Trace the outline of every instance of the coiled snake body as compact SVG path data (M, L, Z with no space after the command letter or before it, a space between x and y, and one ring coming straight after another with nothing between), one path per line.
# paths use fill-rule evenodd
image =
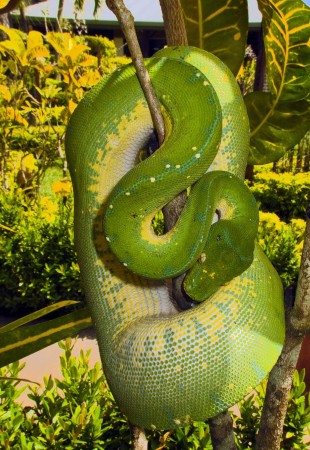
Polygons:
M117 402L132 423L145 427L171 428L184 425L191 420L203 420L216 415L241 399L267 375L280 353L284 336L283 291L278 275L257 245L253 253L253 238L257 225L257 213L255 205L242 182L245 170L249 141L248 123L245 108L234 77L216 57L195 48L180 47L161 51L146 62L156 93L163 107L167 137L161 149L137 166L137 154L147 143L154 127L132 64L119 69L102 81L86 95L73 114L66 135L66 149L75 194L75 237L84 288L92 315L106 377ZM191 185L188 203L175 228L161 237L155 236L151 228L151 221L157 211L174 196ZM190 310L179 312L170 300L166 282L156 279L172 277L192 267L184 288L201 303ZM195 287L195 281L202 279L204 288ZM215 211L219 220L212 225Z

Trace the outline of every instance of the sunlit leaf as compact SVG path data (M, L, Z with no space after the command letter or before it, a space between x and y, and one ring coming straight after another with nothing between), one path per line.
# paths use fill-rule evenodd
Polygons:
M286 151L298 143L308 130L310 123L309 95L310 91L310 47L309 43L310 21L310 9L300 0L289 1L273 0L259 0L259 7L263 15L263 26L267 63L267 73L270 92L266 93L258 92L252 93L245 97L250 120L251 132L251 153L249 163L254 164L263 164L278 160Z
M67 54L73 47L75 45L74 40L69 33L52 32L48 32L46 35L46 39L50 44L55 49L58 54L63 56Z
M2 97L6 102L10 102L12 98L10 91L10 89L5 85L0 85L0 98Z
M33 30L32 30L28 33L27 40L27 49L29 50L39 46L43 46L44 45L43 38L42 34L40 32Z
M89 48L87 45L81 44L76 44L76 42L73 48L68 49L68 53L67 54L70 58L71 59L72 67L76 64L80 62L80 60L82 60L86 58L84 56L86 51L90 49ZM93 57L94 59L96 58L94 57Z
M15 124L18 124L23 125L26 127L28 126L28 122L27 122L16 108L9 106L1 109L1 112L3 120L6 120Z
M0 42L0 49L1 47L5 50L12 50L16 55L20 56L24 53L25 49L25 45L23 39L23 34L21 31L3 26L4 25L0 25L0 30L4 32L8 37L9 38Z
M25 55L25 59L28 63L39 58L45 58L49 57L50 54L48 50L45 46L41 45L43 46L30 47L32 48L28 49Z
M182 7L184 12L187 35L189 44L209 51L219 57L232 71L236 76L243 61L245 52L248 24L248 15L247 0L181 0Z

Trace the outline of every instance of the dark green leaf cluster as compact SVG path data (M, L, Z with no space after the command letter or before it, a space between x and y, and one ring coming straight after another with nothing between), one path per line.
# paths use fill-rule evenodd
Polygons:
M1 313L18 314L24 314L65 299L78 300L84 300L80 285L80 274L74 247L72 204L72 197L59 199L54 222L49 222L43 217L39 207L33 208L31 204L32 200L27 198L24 194L11 196L8 192L0 195L0 224L4 224L12 230L1 229L0 234L0 309Z

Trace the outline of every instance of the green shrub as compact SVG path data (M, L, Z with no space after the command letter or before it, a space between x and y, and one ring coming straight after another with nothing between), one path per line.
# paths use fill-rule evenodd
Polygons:
M278 216L274 213L269 213L259 212L260 220L257 239L259 243L266 254L277 271L285 288L296 284L298 278L302 249L305 230L305 221L301 219L292 219L289 224L282 222Z
M11 389L9 386L10 380L0 380L0 414L0 449L77 449L91 449L104 450L129 449L129 431L126 420L119 411L106 385L99 362L92 368L89 367L89 357L90 351L85 352L81 351L79 357L75 358L72 354L73 345L70 339L59 344L64 351L61 361L62 380L44 377L43 388L35 386L28 386L28 395L32 402L32 406L21 407L17 401L20 391L16 390L17 381L11 380ZM0 374L4 377L17 376L21 369L16 363L1 370ZM9 400L5 400L9 392Z
M304 369L299 373L295 370L293 382L288 404L287 412L284 424L282 437L281 450L289 450L293 449L304 450L308 450L308 444L305 444L303 439L310 424L310 393L306 396L304 395L306 386L304 380L306 374ZM234 428L238 449L241 450L255 448L256 438L260 422L261 414L266 392L266 382L263 382L256 390L255 392L245 399L239 404L240 416L234 416Z
M64 351L60 358L62 378L44 377L43 388L33 384L20 388L19 374L23 366L16 362L0 370L0 450L14 449L19 450L68 449L126 450L131 448L130 433L127 421L117 406L111 393L108 388L99 361L93 367L89 366L90 351L81 351L78 357L72 356L73 342L68 339L58 344ZM296 449L306 450L307 446L302 442L306 427L310 425L310 409L309 404L310 394L306 400L305 394L304 371L296 372L294 377L283 434L282 450ZM203 422L193 422L192 424L172 432L158 431L148 432L149 449L192 450L212 450L208 425ZM254 448L265 392L265 382L252 394L239 404L240 415L233 415L236 440L239 450ZM32 402L27 407L27 401L20 402L19 397L25 389Z
M253 184L250 188L260 206L260 210L267 212L273 212L286 222L293 218L305 218L305 212L310 202L310 178L308 173L301 173L294 175L291 173L284 173L280 174L269 171L270 172L259 172L255 174Z
M60 197L57 204L48 197L42 197L39 202L29 198L21 191L14 192L4 191L0 194L0 223L2 227L0 231L0 313L23 314L34 311L42 307L67 299L80 300L84 299L80 285L80 274L74 247L72 204L72 196ZM10 228L4 230L3 226Z

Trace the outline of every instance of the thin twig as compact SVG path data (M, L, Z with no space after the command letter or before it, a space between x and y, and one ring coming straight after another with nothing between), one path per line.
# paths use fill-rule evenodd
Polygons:
M120 24L129 48L133 63L136 69L136 73L145 96L156 132L159 145L163 143L165 135L165 129L164 122L159 103L156 96L148 73L145 66L143 57L137 37L134 25L134 19L130 11L125 6L122 0L106 0L106 3L109 8L116 16ZM148 444L143 428L130 423L130 427L132 439L132 450L147 450Z
M122 0L106 0L106 4L116 16L120 24L128 45L134 66L135 66L138 78L144 93L150 112L160 146L164 140L165 134L165 129L164 122L159 103L154 92L149 75L146 69L134 26L134 19L130 11L127 9Z

